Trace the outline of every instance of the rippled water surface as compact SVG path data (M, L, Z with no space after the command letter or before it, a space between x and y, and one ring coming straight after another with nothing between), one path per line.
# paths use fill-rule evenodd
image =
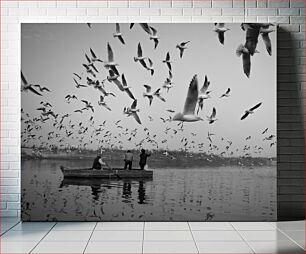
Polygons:
M59 167L63 165L74 167L79 167L91 165L90 161L80 160L67 161L59 160L22 160L22 215L24 220L56 220L73 221L78 220L97 221L101 220L110 221L133 221L140 220L152 221L171 220L178 221L182 220L197 221L250 221L255 220L264 221L276 219L276 167L227 167L180 169L154 169L153 180L76 180L64 179Z

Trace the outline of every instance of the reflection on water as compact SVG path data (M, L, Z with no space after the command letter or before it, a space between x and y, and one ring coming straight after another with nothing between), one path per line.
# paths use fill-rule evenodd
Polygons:
M154 169L153 180L117 180L63 179L59 166L63 164L66 166L77 167L89 166L90 162L82 160L78 161L38 160L22 161L22 216L24 220L42 221L46 220L83 221L111 220L116 221L144 221L179 220L200 221L261 221L276 220L276 167L260 167L256 168L230 167L183 169Z

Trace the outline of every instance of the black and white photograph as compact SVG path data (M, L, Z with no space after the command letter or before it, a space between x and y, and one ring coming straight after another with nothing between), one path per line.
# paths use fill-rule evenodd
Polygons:
M277 27L270 23L58 23L22 23L21 28L21 215L23 221L275 221L277 217L276 199L277 193L276 178L277 145L276 140L276 87Z

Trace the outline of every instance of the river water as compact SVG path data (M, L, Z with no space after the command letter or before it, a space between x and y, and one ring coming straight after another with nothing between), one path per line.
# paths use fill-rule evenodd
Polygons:
M269 221L276 220L276 167L217 167L190 168L186 169L164 168L153 169L153 180L64 180L59 165L74 167L90 166L91 162L84 160L22 160L22 218L26 221L154 221Z

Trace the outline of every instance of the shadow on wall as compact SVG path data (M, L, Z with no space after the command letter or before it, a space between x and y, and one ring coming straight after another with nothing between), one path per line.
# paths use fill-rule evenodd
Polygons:
M305 142L304 125L304 97L303 99L305 78L304 69L304 65L301 66L299 50L305 50L298 45L302 40L297 40L291 32L287 31L284 28L278 27L277 43L278 47L277 52L277 137L278 149L277 154L278 158L277 171L277 216L278 220L303 220L305 217L304 192L305 194L305 159L304 155L305 150L304 146Z

